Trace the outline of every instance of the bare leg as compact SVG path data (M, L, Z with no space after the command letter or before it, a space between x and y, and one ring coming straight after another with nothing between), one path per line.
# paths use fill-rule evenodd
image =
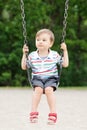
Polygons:
M57 118L56 107L56 101L55 96L53 90L53 88L51 87L47 87L45 90L46 98L47 96L47 101L49 106L50 112L48 116L49 117L48 120L48 124L52 124L56 123Z
M55 113L56 111L56 101L55 96L53 90L53 88L51 87L47 87L46 89L45 87L45 92L47 99L47 100L50 110L51 113Z
M34 112L38 111L37 110L38 105L40 101L41 97L43 93L43 89L40 87L35 87L35 90L33 94L32 103L31 111Z

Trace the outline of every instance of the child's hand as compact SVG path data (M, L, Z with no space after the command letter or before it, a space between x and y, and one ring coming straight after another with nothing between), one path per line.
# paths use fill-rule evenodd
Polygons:
M29 49L27 45L25 44L24 43L23 50L23 54L25 54L29 52Z
M65 43L63 43L65 42L61 43L61 49L64 51L68 50L67 49L67 47Z

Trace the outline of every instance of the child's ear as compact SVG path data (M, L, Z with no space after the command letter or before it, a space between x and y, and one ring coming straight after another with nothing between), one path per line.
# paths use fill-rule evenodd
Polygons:
M50 47L54 46L53 45L53 42L50 42Z

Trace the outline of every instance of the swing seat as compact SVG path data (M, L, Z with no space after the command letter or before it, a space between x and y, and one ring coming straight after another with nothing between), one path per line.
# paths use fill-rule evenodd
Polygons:
M24 40L24 44L28 45L26 44L28 44L27 33L26 25L25 16L24 4L24 0L20 0L21 12L22 20L23 34ZM62 37L61 42L64 42L65 41L66 33L67 22L68 12L69 0L65 0L65 8L64 17L63 24ZM29 82L32 87L31 80L28 67L27 68L27 73ZM60 82L60 77L62 69L61 62L60 64L60 69L59 76L59 80ZM61 52L61 60L62 58L63 52L62 54ZM26 53L26 57L28 58L27 55ZM59 83L58 84L59 86Z

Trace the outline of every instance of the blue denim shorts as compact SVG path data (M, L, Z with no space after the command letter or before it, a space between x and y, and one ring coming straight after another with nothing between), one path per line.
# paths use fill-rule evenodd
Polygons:
M58 81L58 77L56 77L52 76L46 79L42 79L38 76L39 77L35 76L34 76L31 82L33 87L34 87L34 88L38 86L44 89L47 87L50 87L48 86L55 88L53 90L55 91L57 88Z

